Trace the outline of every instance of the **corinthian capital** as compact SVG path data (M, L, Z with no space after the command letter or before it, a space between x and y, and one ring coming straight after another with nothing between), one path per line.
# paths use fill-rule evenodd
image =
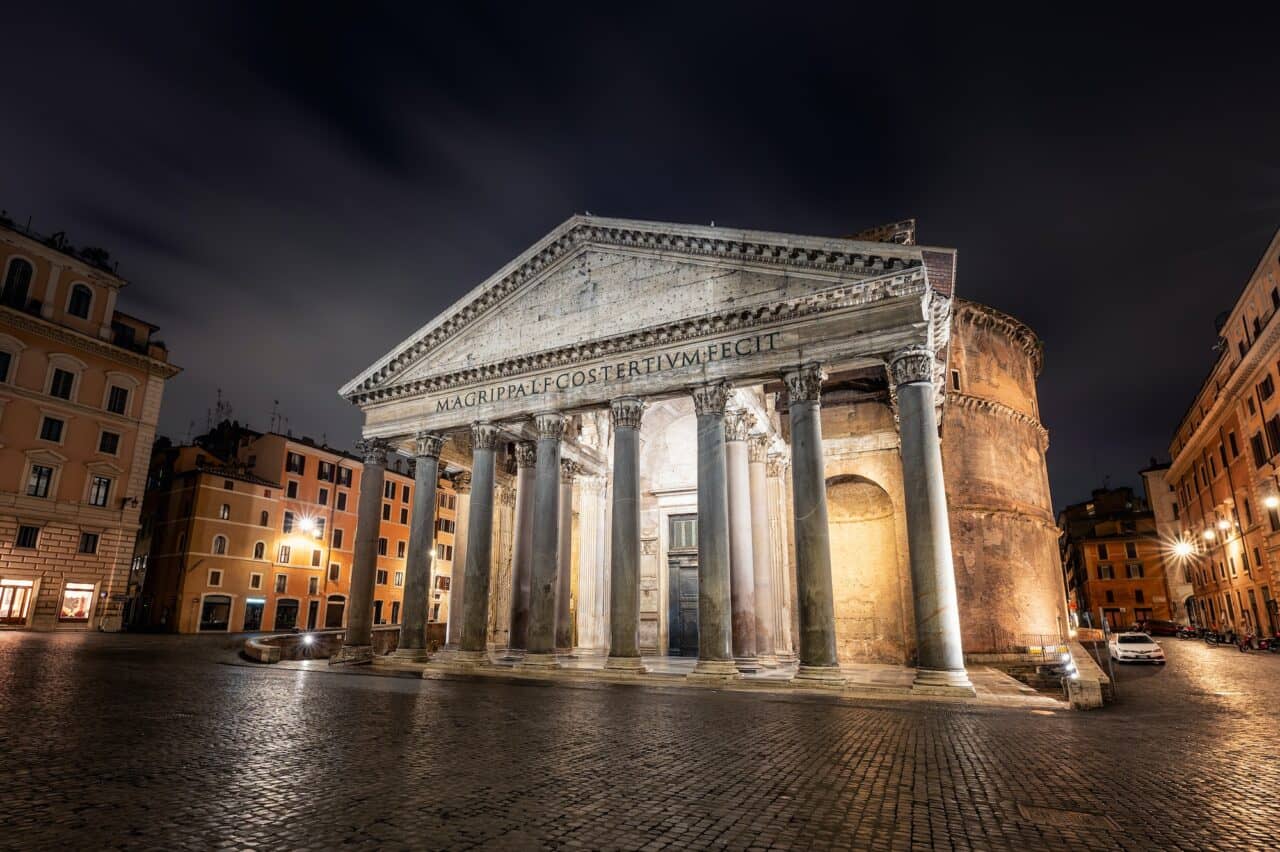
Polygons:
M515 452L518 468L529 468L536 465L536 443L529 441L521 441L516 444Z
M426 457L439 458L445 438L446 437L437 433L425 431L419 431L415 436L414 458Z
M615 429L628 428L639 429L644 406L644 401L636 397L623 397L610 402L610 416L612 425Z
M497 426L491 423L483 421L477 421L472 424L471 430L473 451L478 450L492 450L496 448L500 432Z
M535 415L534 424L540 438L553 438L559 441L563 436L566 424L566 416L557 412L550 412Z
M893 355L889 362L889 371L895 387L916 382L933 382L933 374L934 356L930 350L920 347L913 347L900 350Z
M748 458L750 463L763 463L767 461L768 451L770 440L767 434L753 434L748 437Z
M378 465L385 466L388 452L391 448L388 442L379 438L362 438L355 443L355 451L363 460L366 465Z
M769 477L779 478L785 476L786 470L789 464L789 460L781 453L770 453L767 457L767 473Z
M461 471L453 475L452 480L455 492L460 495L466 495L470 493L472 482L472 474L468 471Z
M734 409L725 413L725 441L746 441L755 420L754 415L743 409Z
M562 484L571 485L574 481L576 475L578 471L578 466L576 462L568 459L561 459L560 480Z
M785 372L782 377L788 389L788 397L790 402L818 402L820 398L821 385L827 376L816 361L801 366L795 370Z
M732 386L728 381L721 380L697 386L690 390L694 401L695 411L698 416L707 415L723 415Z

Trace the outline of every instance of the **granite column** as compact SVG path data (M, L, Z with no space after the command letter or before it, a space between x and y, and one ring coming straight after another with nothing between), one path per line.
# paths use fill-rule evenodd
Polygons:
M350 589L350 605L347 628L341 649L329 661L334 664L368 662L372 660L372 611L376 576L377 544L380 530L382 497L387 455L390 448L386 441L375 439L361 439L355 446L364 463L361 475Z
M773 550L771 545L766 466L769 438L762 433L748 437L749 489L755 600L756 650L760 665L774 668L777 664L775 641L775 610L773 590Z
M566 419L561 413L550 412L537 415L534 419L538 434L533 513L531 584L526 655L519 664L524 667L537 668L556 667L555 650L556 578L559 556L559 513L561 445Z
M612 400L610 411L614 434L612 516L610 544L610 645L606 668L643 672L638 644L640 553L639 433L644 403L634 396Z
M754 421L752 414L742 410L732 410L726 413L725 424L726 483L729 519L729 548L731 577L732 643L735 664L740 672L749 673L760 670L756 642L755 578L747 439Z
M732 386L726 381L718 381L695 387L692 391L697 422L697 461L699 658L691 677L702 679L728 679L740 676L733 662L728 500L726 485L725 406Z
M492 536L494 515L495 451L499 434L498 428L491 423L479 422L472 425L472 482L464 573L463 626L458 657L460 661L487 662L487 630L490 578L492 566Z
M428 616L432 566L435 560L434 535L436 497L439 474L439 458L444 439L441 435L420 431L415 437L414 460L414 499L410 517L410 528L407 552L401 633L396 653L397 657L418 660L427 660L426 627Z

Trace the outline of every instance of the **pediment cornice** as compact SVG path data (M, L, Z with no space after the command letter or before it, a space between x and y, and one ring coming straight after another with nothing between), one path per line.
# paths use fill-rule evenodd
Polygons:
M918 269L923 280L924 258L921 247L710 227L574 216L433 320L339 391L341 395L358 404L405 394L397 378L528 284L549 272L589 246L610 248L708 260L738 267L798 271L820 276L874 278Z

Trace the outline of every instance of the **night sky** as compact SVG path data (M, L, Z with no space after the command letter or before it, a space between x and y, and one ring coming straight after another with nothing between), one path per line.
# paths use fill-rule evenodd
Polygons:
M1180 32L1157 32L1154 21L1104 16L982 19L969 14L848 12L797 4L525 4L526 10L463 11L464 4L352 4L337 12L312 4L92 4L79 9L27 2L5 12L0 208L43 232L64 230L76 245L104 245L132 283L119 307L156 323L183 373L168 385L161 430L179 440L203 428L219 387L241 421L266 429L275 398L294 432L348 446L358 435L359 412L336 395L337 388L573 212L836 236L908 216L918 218L922 242L959 248L958 293L1018 316L1041 334L1047 349L1040 390L1055 505L1078 501L1104 480L1140 485L1136 471L1160 455L1212 361L1213 317L1231 306L1280 221L1280 30L1253 19L1216 32L1202 15Z

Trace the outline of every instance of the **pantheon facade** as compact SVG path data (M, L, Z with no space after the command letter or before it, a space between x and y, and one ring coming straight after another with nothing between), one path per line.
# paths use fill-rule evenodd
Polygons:
M364 466L348 632L339 660L366 659L381 488L376 485L390 450L413 456L420 490L449 475L462 492L446 646L442 653L456 665L486 665L503 658L525 669L555 668L568 657L602 657L605 668L640 672L651 655L695 658L687 677L715 681L782 669L800 682L838 686L842 664L869 662L915 666L917 690L972 692L964 666L1061 635L1067 623L1035 385L1041 366L1040 340L1019 320L956 295L956 250L916 245L914 223L902 223L844 239L575 215L346 384L340 393L363 410ZM419 499L413 508L400 657L424 659L435 501Z

